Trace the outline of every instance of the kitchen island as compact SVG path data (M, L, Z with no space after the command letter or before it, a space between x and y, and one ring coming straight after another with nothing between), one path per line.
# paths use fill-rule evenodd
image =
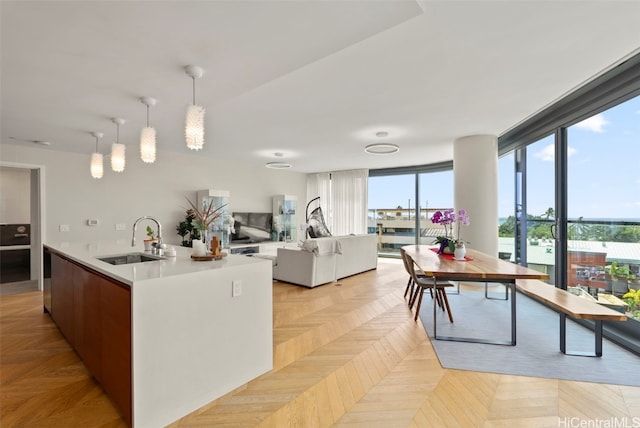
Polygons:
M136 427L163 427L273 368L272 313L272 263L267 260L231 254L219 261L192 261L190 248L176 247L177 256L159 260L113 266L97 258L133 252L144 253L142 246L133 248L124 242L45 244L44 306L92 374L117 406L128 423Z

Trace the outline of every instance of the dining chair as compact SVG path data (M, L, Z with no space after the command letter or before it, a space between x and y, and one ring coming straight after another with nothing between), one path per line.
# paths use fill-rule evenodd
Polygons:
M409 275L407 284L405 290L404 295L405 299L408 293L410 297L410 299L413 294L414 290L414 284L413 279L409 271L409 267L408 265L406 251L402 248L400 248L400 254L406 271ZM409 293L409 290L412 291Z
M406 288L405 287L404 297L406 298L407 294L409 294L409 306L411 309L413 305L414 291L415 283L410 272L411 266L413 262L404 249L400 247L400 254L406 271L409 276ZM422 272L416 272L416 275L421 278L427 278ZM432 290L430 290L431 293L431 297L433 297Z
M410 301L410 307L411 309L417 297L418 303L416 309L414 321L417 321L421 305L424 292L428 289L432 292L435 290L435 296L437 303L442 309L447 311L450 322L453 323L453 318L446 293L445 288L454 286L450 281L434 281L434 277L422 276L421 278L416 270L417 266L415 262L409 254L405 253L405 255L410 262L408 267L409 273L415 285L413 296Z

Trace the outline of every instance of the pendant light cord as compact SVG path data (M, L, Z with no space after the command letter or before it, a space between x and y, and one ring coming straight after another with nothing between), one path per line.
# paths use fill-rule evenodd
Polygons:
M149 105L145 106L147 107L147 127L149 127Z
M196 94L195 81L195 77L192 77L193 85L193 105L196 105Z
M96 141L95 152L98 153L98 139L99 141L98 137L94 137L96 138Z

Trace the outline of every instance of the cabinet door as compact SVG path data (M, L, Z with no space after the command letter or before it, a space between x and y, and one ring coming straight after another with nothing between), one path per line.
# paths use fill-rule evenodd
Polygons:
M51 285L51 316L58 327L69 343L74 347L74 293L72 269L72 265L68 261L61 257L53 254L51 258L51 268L52 272Z
M103 383L102 366L102 338L101 315L102 311L101 302L101 277L91 272L84 270L79 274L79 282L82 286L82 293L83 345L84 347L82 357L86 367L92 374L98 382Z
M105 391L114 401L124 414L125 420L131 421L131 385L132 379L131 372L132 368L131 359L131 299L130 288L100 277L101 285L100 289L102 328L102 384Z
M73 296L74 304L73 319L74 341L74 347L81 359L85 360L85 350L84 317L84 299L83 295L84 289L84 278L86 271L73 263L69 263L72 276Z

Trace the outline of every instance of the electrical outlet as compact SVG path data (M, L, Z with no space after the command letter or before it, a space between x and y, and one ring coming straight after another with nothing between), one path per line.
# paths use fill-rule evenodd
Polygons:
M59 231L62 232L69 232L70 230L70 228L68 224L60 224L59 227Z
M115 225L115 230L118 231L122 231L126 230L126 224L118 223L116 224Z
M242 281L240 280L233 280L232 283L232 297L237 297L241 295L242 291Z

